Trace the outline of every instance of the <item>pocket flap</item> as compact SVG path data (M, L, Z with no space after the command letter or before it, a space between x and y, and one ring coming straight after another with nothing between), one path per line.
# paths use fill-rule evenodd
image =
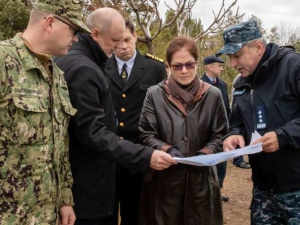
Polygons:
M19 108L20 108L26 111L39 112L45 112L48 110L49 106L49 99L45 98L40 90L36 90L32 89L17 87L13 87L12 90L12 96L14 104Z

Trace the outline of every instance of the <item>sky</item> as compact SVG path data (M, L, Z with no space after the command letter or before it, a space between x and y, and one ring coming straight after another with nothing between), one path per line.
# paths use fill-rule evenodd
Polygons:
M268 30L272 27L277 26L284 22L286 24L291 27L296 29L300 28L300 0L238 0L236 4L235 9L239 6L239 10L240 14L245 13L243 21L245 21L253 15L257 16L262 22L264 28ZM216 14L221 6L222 0L197 0L197 1L192 11L193 18L200 18L205 29L213 20L213 16L212 9ZM234 0L225 0L225 5L229 6Z

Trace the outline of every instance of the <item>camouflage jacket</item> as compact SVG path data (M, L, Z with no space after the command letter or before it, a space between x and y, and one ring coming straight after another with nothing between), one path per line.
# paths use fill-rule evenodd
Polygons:
M69 162L67 130L70 116L75 114L76 110L71 106L67 86L63 76L63 72L53 63L51 68L52 72L52 78L36 57L24 44L20 36L16 35L13 39L0 42L0 160L0 224L54 224L48 221L56 220L56 212L61 205L73 205L71 187L73 182Z

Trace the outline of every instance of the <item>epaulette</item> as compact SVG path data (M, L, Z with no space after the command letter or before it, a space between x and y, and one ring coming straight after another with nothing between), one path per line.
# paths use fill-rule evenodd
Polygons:
M155 56L148 53L147 52L145 56L149 58L151 58L158 61L163 63L164 61L164 60L160 58Z

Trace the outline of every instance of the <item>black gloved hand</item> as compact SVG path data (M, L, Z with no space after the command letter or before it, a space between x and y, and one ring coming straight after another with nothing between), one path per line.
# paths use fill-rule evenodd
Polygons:
M177 148L178 147L174 146L170 148L166 151L166 152L172 156L173 157L177 157L182 158L183 157L181 153Z
M206 155L208 154L200 150L198 150L195 155L195 156Z
M214 150L212 150L208 148L203 148L199 150L195 153L196 156L203 155L207 155L215 153L212 151Z

